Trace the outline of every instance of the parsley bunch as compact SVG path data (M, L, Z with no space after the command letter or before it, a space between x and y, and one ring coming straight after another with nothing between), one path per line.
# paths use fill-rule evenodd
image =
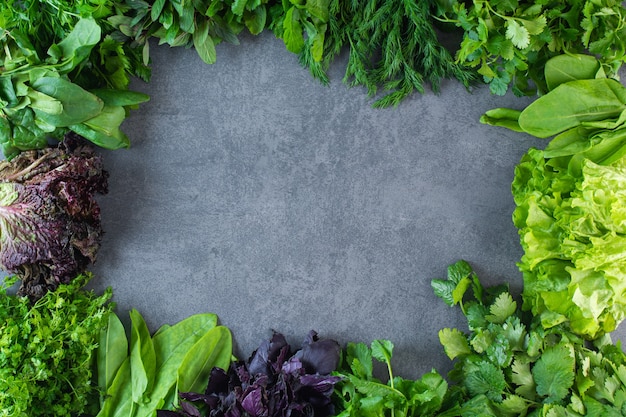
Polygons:
M470 266L463 260L449 267L447 280L433 280L432 284L436 294L450 305L459 305L468 319L469 335L458 329L442 329L438 335L447 355L457 362L448 377L459 384L451 387L448 393L448 409L438 417L467 416L585 416L623 416L626 412L626 357L619 343L613 344L607 336L589 343L570 331L565 323L545 330L538 317L523 313L505 286L484 288Z
M92 276L84 273L67 285L61 285L56 291L48 293L32 305L27 297L18 297L7 294L7 289L16 279L8 279L0 289L0 417L74 416L95 410L88 409L98 405L98 394L92 376L97 344L101 329L106 325L113 304L106 304L112 295L110 289L100 296L81 289Z
M439 18L443 21L454 24L464 30L464 37L456 55L457 62L478 70L494 94L504 95L510 86L516 95L530 95L546 92L543 69L548 59L559 54L588 52L597 56L602 63L608 76L614 76L626 58L626 10L618 0L531 1L515 0L501 0L491 1L479 0L467 1L453 0L446 2L440 0Z

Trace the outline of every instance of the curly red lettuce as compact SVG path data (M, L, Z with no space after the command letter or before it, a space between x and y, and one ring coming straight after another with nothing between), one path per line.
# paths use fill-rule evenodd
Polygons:
M94 195L107 193L108 173L104 170L101 158L75 134L69 134L57 147L34 151L26 151L9 161L0 161L0 264L5 271L18 276L22 282L17 294L27 296L32 299L39 299L48 291L56 289L60 283L68 283L95 261L101 243L102 231L99 206Z

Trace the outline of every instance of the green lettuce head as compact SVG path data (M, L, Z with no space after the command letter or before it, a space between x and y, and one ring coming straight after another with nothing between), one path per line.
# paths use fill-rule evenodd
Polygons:
M573 331L589 339L594 339L615 329L626 316L626 162L623 158L607 165L599 165L588 159L580 160L581 170L560 169L558 161L547 159L542 151L531 149L516 169L513 191L517 205L512 219L518 228L525 253L519 265L524 277L524 307L539 315L545 328L568 322Z

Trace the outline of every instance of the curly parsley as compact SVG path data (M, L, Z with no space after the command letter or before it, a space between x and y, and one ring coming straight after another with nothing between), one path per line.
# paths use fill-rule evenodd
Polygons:
M95 411L88 408L98 406L98 394L93 376L93 368L97 343L101 328L106 325L108 314L114 305L107 302L113 296L110 288L98 297L92 292L81 289L91 278L90 274L79 275L71 284L60 286L55 292L49 292L33 305L28 298L9 295L6 290L15 282L15 278L8 278L0 289L0 416L12 417L53 415L58 416L73 416Z

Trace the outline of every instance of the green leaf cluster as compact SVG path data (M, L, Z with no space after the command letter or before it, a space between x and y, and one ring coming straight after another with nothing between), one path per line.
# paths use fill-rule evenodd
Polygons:
M268 0L158 0L150 1L124 0L130 9L122 14L114 16L109 19L117 29L120 37L134 48L141 48L144 65L149 65L149 40L152 36L157 39L159 44L167 44L173 47L180 46L188 48L193 47L204 62L211 64L216 62L216 45L224 41L234 44L239 44L237 36L245 29L255 35L260 33L266 26L268 15Z
M484 289L466 261L460 261L450 266L447 280L461 293L459 303L467 319L469 333L456 329L442 329L438 334L446 353L455 363L448 377L458 385L451 385L446 398L446 408L438 417L467 416L532 416L540 417L600 415L605 416L620 416L626 412L626 357L619 344L612 344L608 337L596 340L593 346L588 345L584 339L573 333L563 324L545 330L538 317L523 312L511 294L503 286ZM450 301L440 292L442 279L432 286L445 302ZM466 277L472 281L472 286L459 285ZM463 275L459 281L459 271Z
M164 325L151 336L148 327L139 312L133 309L130 313L130 341L127 337L125 329L118 316L113 313L109 316L108 326L101 332L97 363L99 388L102 393L101 407L97 417L149 417L155 415L157 410L174 410L178 405L178 392L201 392L206 385L211 371L215 366L228 370L232 357L232 337L228 328L217 324L217 315L209 313L193 315L173 325Z
M339 399L337 406L339 410L337 417L385 417L390 415L395 417L424 416L434 416L441 409L448 387L447 382L434 370L413 381L393 376L391 362L394 345L389 340L374 340L370 346L360 343L348 343L344 353L343 363L339 371L333 373L344 378L335 386L335 397ZM386 384L374 376L374 359L387 367L389 378Z
M70 74L85 63L93 48L101 40L101 28L93 18L85 18L78 21L66 37L48 48L46 59L41 59L29 38L16 31L3 30L0 34L0 43L4 47L5 55L0 57L0 65L5 69L0 75L0 145L5 156L10 159L23 150L40 149L46 146L48 137L60 139L70 129L100 146L111 149L129 146L129 140L119 128L130 109L149 98L145 95L124 90L102 89L88 91L71 80Z
M118 0L74 0L70 1L48 0L8 0L0 3L0 28L13 36L30 39L34 51L38 57L46 56L51 45L58 43L68 35L82 19L92 18L102 30L101 40L91 50L84 62L70 74L70 79L85 89L100 88L127 89L131 75L146 80L150 77L150 69L142 63L140 50L132 48L130 44L124 43L124 39L119 37L109 19L129 12L129 6Z
M324 83L329 81L326 71L336 56L345 48L350 51L344 79L349 86L364 86L371 97L379 96L373 105L377 107L395 106L414 92L424 92L425 84L429 83L433 91L438 92L442 79L455 78L468 87L474 79L474 73L456 63L450 53L439 40L431 12L434 7L434 0L423 1L401 0L382 0L352 1L330 0L328 4L328 20L322 48L313 42L306 42L300 56L301 63L309 68L312 74Z
M329 0L283 0L278 4L274 5L270 10L271 19L268 28L273 31L277 38L283 39L286 47L291 53L300 54L306 50L313 62L319 63L323 59L325 38L329 20Z
M105 327L113 305L108 303L112 294L109 288L100 296L82 289L91 278L90 273L79 276L69 284L63 284L53 292L49 292L32 305L28 298L9 295L7 290L16 280L8 278L0 289L0 416L6 417L41 416L73 416L96 412L98 393L94 375L94 367L100 331Z
M482 122L514 128L538 137L554 136L544 150L531 148L516 167L512 190L516 205L512 218L519 231L524 254L519 264L524 276L524 307L540 317L545 328L567 322L573 331L589 339L594 339L615 329L626 316L624 272L626 268L626 231L623 226L626 213L626 199L623 195L626 179L626 88L614 80L605 78L600 65L595 59L583 56L556 57L546 65L546 81L553 89L520 112L501 108L486 113Z
M480 0L465 1L455 0L438 9L441 20L455 25L463 30L463 39L456 55L457 62L478 70L494 95L503 95L511 88L516 95L532 95L537 92L544 93L548 90L543 75L544 66L550 58L563 53L581 53L586 51L597 56L608 76L615 76L626 58L626 29L624 20L626 9L620 1L614 0L535 1L507 0L490 1Z

